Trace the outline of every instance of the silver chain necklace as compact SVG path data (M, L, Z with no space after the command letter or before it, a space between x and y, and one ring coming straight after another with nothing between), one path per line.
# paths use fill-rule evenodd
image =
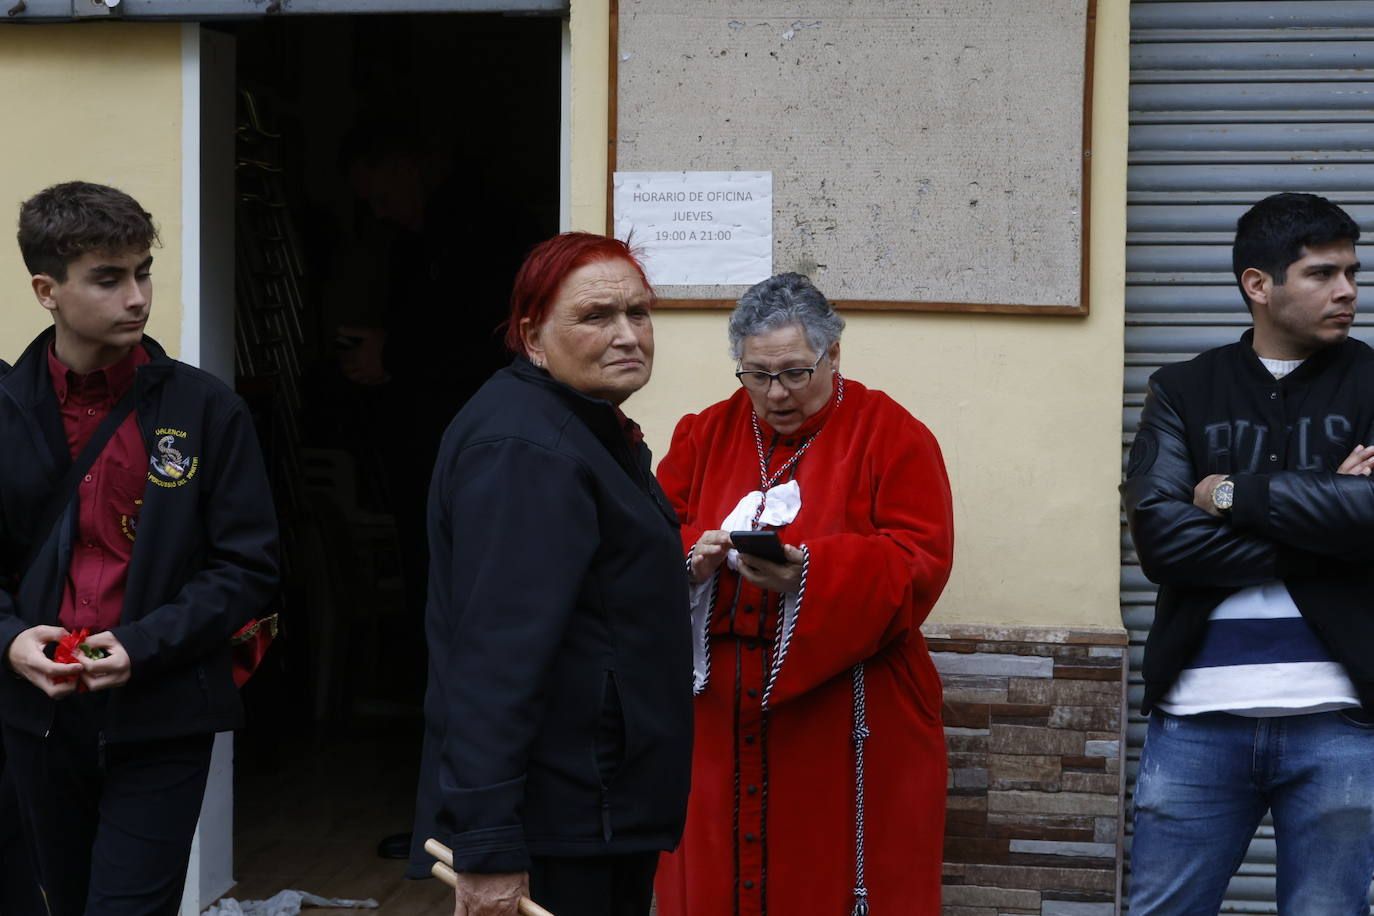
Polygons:
M814 441L818 431L806 437L796 452L773 474L769 474L757 412L751 412L751 419L757 454L759 462L761 499L751 521L751 530L757 530L766 504L768 490L784 476L798 462ZM837 379L835 405L838 406L844 399L844 377L836 372Z

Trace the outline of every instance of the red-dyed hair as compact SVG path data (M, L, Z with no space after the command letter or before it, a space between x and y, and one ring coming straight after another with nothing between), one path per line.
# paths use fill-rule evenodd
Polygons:
M528 255L517 274L513 286L509 319L506 324L504 341L508 349L516 355L525 355L525 349L520 329L523 320L529 318L534 325L541 324L548 315L560 286L571 273L588 264L619 259L633 265L653 300L654 294L639 260L630 246L621 240L585 232L566 232L553 237L537 245Z

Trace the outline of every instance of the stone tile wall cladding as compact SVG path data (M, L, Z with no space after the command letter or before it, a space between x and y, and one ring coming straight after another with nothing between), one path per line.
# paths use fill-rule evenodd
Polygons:
M924 630L944 686L944 722L950 764L943 892L943 916L1115 916L1120 908L1126 658L1125 632L929 625Z

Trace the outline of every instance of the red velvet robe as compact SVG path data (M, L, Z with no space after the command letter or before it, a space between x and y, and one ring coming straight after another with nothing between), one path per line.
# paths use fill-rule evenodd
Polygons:
M682 846L661 860L656 886L659 916L849 916L855 907L856 791L852 666L863 663L869 737L865 744L865 880L872 916L939 915L946 775L940 682L919 629L950 575L953 548L951 495L938 444L930 432L888 396L846 379L842 403L832 401L793 436L781 437L759 422L771 475L814 433L814 441L792 471L801 488L802 506L794 522L778 529L782 540L810 551L805 590L764 712L762 705L779 647L780 603L723 566L709 625L709 681L697 698L692 787ZM657 475L680 517L687 553L703 531L715 529L743 496L761 487L750 400L743 392L679 422Z

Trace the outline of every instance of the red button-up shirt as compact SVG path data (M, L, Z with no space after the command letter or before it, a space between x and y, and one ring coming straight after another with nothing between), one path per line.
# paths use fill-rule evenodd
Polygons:
M615 411L622 433L633 452L645 439L641 427L627 416L620 408L616 406Z
M97 632L114 628L120 621L128 572L146 480L149 457L133 412L123 421L77 487L78 523L72 558L59 611L59 622L70 631L85 628ZM123 361L82 376L63 365L50 348L47 360L71 456L76 457L124 393L134 384L136 369L151 360L142 346L136 346Z

